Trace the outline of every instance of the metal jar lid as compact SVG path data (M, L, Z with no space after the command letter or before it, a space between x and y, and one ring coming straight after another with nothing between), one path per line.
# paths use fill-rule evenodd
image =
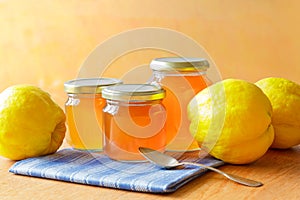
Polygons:
M162 58L157 58L152 60L150 64L150 68L153 70L158 71L179 71L184 72L201 71L205 70L209 68L209 64L207 60L203 58L194 58L188 57L190 58L174 57L164 57Z
M122 82L121 80L113 78L78 78L80 79L76 79L68 81L64 83L64 88L65 92L73 94L86 94L101 93L104 88L110 86L118 84L121 84Z
M102 92L102 97L106 99L124 101L137 101L154 100L163 99L165 96L165 90L160 87L148 84L122 84L118 85L112 86L105 88Z

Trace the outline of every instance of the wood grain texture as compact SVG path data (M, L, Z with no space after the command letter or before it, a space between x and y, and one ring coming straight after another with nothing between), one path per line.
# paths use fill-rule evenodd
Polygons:
M132 200L139 199L147 200L168 199L237 199L300 199L300 192L299 194L300 184L299 180L300 174L300 146L287 150L269 150L266 155L254 163L247 165L227 165L219 168L227 172L262 181L264 186L257 188L252 188L239 185L227 180L221 176L212 172L206 174L187 184L174 193L161 195L126 191L99 187L90 186L31 177L15 175L8 172L9 167L15 162L0 157L0 200L13 199L21 199L25 200L30 199L70 199L74 200L79 199L109 199L113 200L128 199Z

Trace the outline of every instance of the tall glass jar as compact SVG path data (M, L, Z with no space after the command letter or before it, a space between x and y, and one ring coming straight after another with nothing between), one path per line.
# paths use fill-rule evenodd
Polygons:
M67 118L68 131L66 137L68 143L74 148L84 150L93 150L100 151L103 149L102 122L102 110L106 104L105 100L101 97L102 90L106 87L122 83L122 81L117 79L109 78L86 78L84 79L78 79L67 81L64 85L65 91L68 95L68 99L65 104L65 110Z
M148 147L160 151L164 151L166 140L166 135L164 125L165 125L166 113L165 109L161 102L165 96L165 92L162 88L146 84L122 84L115 86L105 88L102 93L103 98L105 98L107 102L107 106L103 109L105 141L104 152L112 159L124 161L140 161L146 159L142 156L141 156L138 150L139 147Z
M199 92L212 83L206 76L206 71L209 67L209 64L207 60L200 58L164 57L166 58L155 58L150 64L153 74L152 78L149 80L150 84L162 86L166 91L166 97L163 101L163 105L166 107L167 113L166 129L167 137L167 141L166 150L171 151L190 151L199 149L198 145L189 131L190 122L187 115L187 106L191 99Z

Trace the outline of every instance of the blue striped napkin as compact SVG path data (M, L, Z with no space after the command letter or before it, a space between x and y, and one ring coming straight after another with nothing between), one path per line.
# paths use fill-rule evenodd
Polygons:
M63 149L51 155L27 159L16 162L9 170L12 173L36 177L45 178L90 185L114 188L134 191L156 193L167 193L176 191L179 188L190 181L203 174L206 170L200 167L194 166L188 166L183 169L163 169L147 162L132 163L128 162L120 162L112 160L102 153L93 153L85 151L81 151L72 149ZM199 162L211 166L219 166L225 164L221 161L210 157L201 158L193 153L193 157L189 153L181 155L180 160L185 161Z

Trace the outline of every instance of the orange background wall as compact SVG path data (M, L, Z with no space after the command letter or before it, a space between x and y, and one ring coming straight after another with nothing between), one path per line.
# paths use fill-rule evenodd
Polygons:
M300 1L294 0L253 0L249 1L241 0L163 0L68 0L64 1L56 0L18 0L0 0L0 91L11 85L21 83L28 83L37 85L48 91L59 104L63 105L66 98L63 88L63 82L76 77L83 61L97 45L118 33L140 27L158 27L167 28L178 31L194 39L206 49L215 62L223 78L239 78L254 82L263 77L276 76L284 77L300 83L300 38ZM131 63L126 63L126 59L118 64L133 66L148 63L153 55L151 52L146 55L139 54L133 57L140 61L136 63L130 58ZM122 65L115 69L116 77L120 75Z

